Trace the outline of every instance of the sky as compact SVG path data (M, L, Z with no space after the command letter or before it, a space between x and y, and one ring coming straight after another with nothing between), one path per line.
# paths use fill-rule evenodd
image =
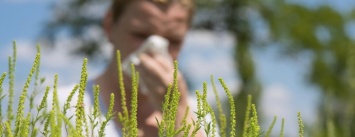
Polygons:
M260 79L262 83L263 89L260 106L265 118L265 123L262 125L265 130L275 115L286 119L286 133L291 137L297 135L297 112L301 112L305 121L311 122L315 120L316 106L314 105L318 100L319 92L317 88L307 84L304 77L310 64L305 60L306 56L294 59L280 59L277 48L267 48L263 50L253 49L252 53L255 59L257 70L257 75ZM28 73L35 56L35 49L36 41L46 20L47 20L51 13L50 5L53 0L0 0L0 72L7 72L7 58L12 54L12 41L16 39L17 43L18 58L16 72L16 84L22 85ZM207 81L209 84L210 76L212 73L216 78L221 77L224 79L231 90L237 92L239 85L239 80L233 62L233 47L234 41L230 34L221 32L215 33L204 31L193 31L188 33L186 38L185 45L179 58L180 69L191 84L190 88L192 91L197 89L202 90L202 82ZM46 84L51 84L55 73L59 73L59 85L63 86L75 82L79 82L82 58L78 57L72 57L67 49L72 49L70 40L63 39L56 43L55 50L51 50L42 46L42 59L41 76L46 77ZM333 5L335 9L344 12L354 7L355 2L351 0L332 1L330 0L288 0L291 2L300 3L310 7L313 7L322 2ZM90 78L94 78L102 71L105 65L93 65L89 66ZM108 42L105 46L106 51L110 51L110 45ZM218 86L220 94L224 94L221 86ZM278 121L274 129L279 129L280 121ZM210 95L209 99L213 101L213 96Z

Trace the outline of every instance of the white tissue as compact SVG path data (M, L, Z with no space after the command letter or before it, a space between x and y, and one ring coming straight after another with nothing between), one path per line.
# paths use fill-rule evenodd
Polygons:
M131 76L131 63L133 63L134 65L138 65L142 62L141 61L139 58L140 54L144 53L148 53L162 56L172 62L172 59L168 52L168 47L169 43L168 40L160 36L156 35L151 35L153 36L148 37L146 41L134 52L129 55L122 63L122 66L123 72L130 76ZM142 89L145 89L144 83L139 82L142 84L140 84Z

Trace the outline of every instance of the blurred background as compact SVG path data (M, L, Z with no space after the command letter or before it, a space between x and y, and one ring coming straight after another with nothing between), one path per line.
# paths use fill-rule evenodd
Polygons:
M202 82L206 81L210 83L211 73L216 78L221 77L225 80L235 96L238 119L243 119L247 94L253 95L253 102L257 104L263 129L266 131L274 116L278 117L273 133L278 136L282 118L286 118L285 131L287 137L296 137L298 132L297 117L297 112L301 112L306 128L306 136L333 137L355 137L355 10L355 0L349 0L220 0L196 0L197 9L192 28L186 37L185 46L179 58L180 68L188 82L192 96L194 90L202 90ZM42 49L41 77L46 77L46 84L52 84L54 74L59 73L59 84L63 86L78 82L80 78L81 63L84 57L89 57L89 78L95 78L105 67L107 61L110 57L110 45L104 37L101 28L101 20L111 0L0 0L0 72L5 72L8 68L7 58L12 54L12 41L16 40L17 45L18 59L16 67L16 85L23 85L36 53L35 45L40 44ZM219 94L225 99L224 91L218 86ZM215 102L211 91L209 97L210 103ZM242 124L238 123L239 130ZM21 90L21 86L16 87Z

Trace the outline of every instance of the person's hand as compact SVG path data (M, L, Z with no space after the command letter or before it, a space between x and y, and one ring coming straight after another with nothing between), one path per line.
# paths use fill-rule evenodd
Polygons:
M173 62L159 55L143 54L140 57L141 63L135 68L139 73L140 84L144 84L146 92L145 96L147 96L154 107L161 111L162 105L169 84L173 84L173 80L174 66ZM188 105L187 97L188 93L187 86L185 81L182 75L178 74L178 87L180 94L180 99L177 113L175 126L177 127L181 125L180 121L184 118L185 111ZM187 117L187 121L190 125L193 123L192 119L196 119L190 111ZM199 137L204 137L203 131L199 130L196 136ZM144 90L143 88L139 90ZM154 118L154 123L156 117ZM178 135L181 136L183 135Z
M168 85L173 83L173 79L174 67L173 62L164 57L159 55L155 55L141 54L140 57L141 62L136 68L139 73L139 78L142 85L143 83L144 89L141 88L140 90L146 90L148 91L143 91L149 99L153 105L159 109L161 109L163 101L164 101L164 95L165 95L167 91ZM186 85L185 81L181 75L178 75L178 79L179 91L180 91L182 96L185 96L187 93Z

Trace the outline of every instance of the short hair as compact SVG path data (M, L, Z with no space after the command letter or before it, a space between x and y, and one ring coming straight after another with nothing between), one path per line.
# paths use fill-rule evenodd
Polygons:
M150 0L156 3L159 3L168 5L172 3L178 2L184 6L187 7L188 13L188 23L189 25L192 21L193 15L194 15L195 7L193 0ZM115 21L119 20L119 19L125 10L125 9L130 3L134 1L135 0L113 0L111 7L113 17L113 21Z

